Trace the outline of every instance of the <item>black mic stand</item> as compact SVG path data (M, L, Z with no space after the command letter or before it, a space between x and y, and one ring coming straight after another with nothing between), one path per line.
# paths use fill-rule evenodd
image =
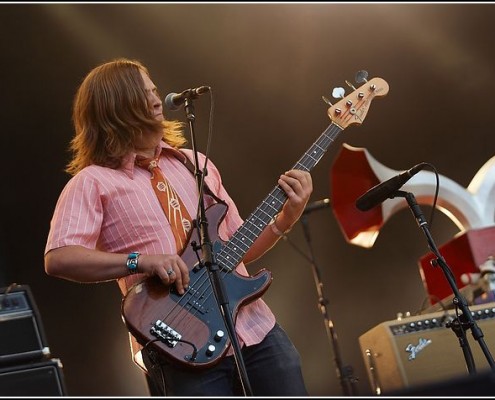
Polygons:
M473 338L478 342L492 370L495 371L495 363L488 349L484 340L482 331L478 326L475 321L465 299L461 294L456 284L455 279L449 267L436 246L429 230L427 222L422 213L421 209L417 203L415 197L412 193L403 191L398 191L389 198L400 197L404 197L407 201L410 208L419 226L423 231L427 239L428 245L430 249L437 258L432 261L432 266L440 266L446 278L454 293L453 304L462 310L462 314L453 320L449 325L457 336L465 358L468 372L475 375L476 371L474 360L472 354L466 335L466 330L471 329Z
M202 173L200 170L196 146L196 141L194 127L195 116L192 101L192 96L188 96L185 101L185 110L191 134L191 140L194 157L195 173L199 194L199 219L200 239L203 261L208 271L209 279L214 291L215 297L223 317L232 346L234 351L234 355L242 387L245 395L252 396L252 391L247 374L240 347L235 330L232 314L229 307L228 297L224 286L224 282L221 278L220 273L220 269L216 261L210 237L208 231L208 224L204 202L204 195Z
M307 215L303 214L300 219L308 246L310 254L309 258L302 252L284 236L295 249L309 261L312 268L314 278L318 295L318 305L324 319L327 336L333 349L334 357L334 361L336 365L338 377L343 390L344 395L349 396L355 396L357 392L356 387L357 378L353 377L353 368L350 366L344 366L341 358L337 334L334 328L334 325L328 314L327 307L328 302L323 293L323 285L319 268L316 263L312 246L309 229L307 221Z

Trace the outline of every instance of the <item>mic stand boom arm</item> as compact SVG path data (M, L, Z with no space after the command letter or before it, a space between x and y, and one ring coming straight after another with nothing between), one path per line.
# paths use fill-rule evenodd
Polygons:
M223 317L227 330L234 352L234 356L238 370L240 381L246 396L252 396L252 391L242 356L240 346L238 341L226 291L224 287L224 282L221 278L220 273L220 269L216 261L211 240L208 233L208 223L203 199L204 197L202 174L200 170L195 142L196 142L194 127L195 116L192 101L192 97L185 98L185 110L191 134L191 140L194 157L195 171L195 176L197 183L199 195L199 219L200 239L203 261L208 271L208 275L219 307Z
M426 237L429 248L437 258L432 264L434 266L440 266L446 278L454 293L453 304L462 310L462 315L451 323L451 327L459 339L460 345L463 351L469 373L474 375L475 371L474 360L465 334L466 328L471 330L473 338L478 342L492 370L495 371L495 363L484 340L482 330L478 327L468 306L466 300L461 294L456 284L455 279L449 267L436 246L429 230L427 222L413 194L409 192L402 191L398 191L389 198L400 197L404 197L406 200L419 226L423 231Z

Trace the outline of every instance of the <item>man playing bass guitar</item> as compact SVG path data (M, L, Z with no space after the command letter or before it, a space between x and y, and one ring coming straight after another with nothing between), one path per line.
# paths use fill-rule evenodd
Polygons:
M55 208L45 250L45 270L48 275L73 281L92 283L116 280L124 298L138 285L151 280L159 283L158 291L167 293L175 309L179 308L186 314L174 325L166 321L146 321L142 336L139 328L130 329L134 359L147 373L155 394L173 396L226 396L243 395L231 347L214 362L203 368L190 368L187 363L174 362L174 351L188 348L186 337L196 334L187 330L184 324L205 312L203 305L191 299L193 282L199 274L185 260L183 255L194 232L194 218L197 214L198 192L195 178L185 164L193 159L193 152L186 147L181 122L168 120L163 116L162 101L146 67L137 60L117 59L97 66L89 72L78 89L73 103L73 118L75 134L71 142L73 156L66 170L72 176L61 193ZM235 326L253 393L257 396L307 396L301 370L300 356L261 296L262 292L251 295L236 311ZM308 171L292 169L278 178L279 187L284 196L284 202L270 223L266 224L233 267L239 276L249 277L245 265L261 257L294 225L303 212L312 191L312 180ZM205 181L211 195L205 195L206 206L215 206L218 199L225 204L224 214L215 229L222 240L229 240L244 222L222 183L220 173L210 161ZM168 336L163 346L169 353L157 351L156 347L146 346L149 322L155 330L163 329ZM143 166L144 161L151 159L153 168L158 167L166 179L153 183L161 172ZM199 162L202 169L206 158L199 152ZM183 240L177 239L176 229L182 230ZM159 196L169 194L164 206ZM180 300L189 299L181 306Z

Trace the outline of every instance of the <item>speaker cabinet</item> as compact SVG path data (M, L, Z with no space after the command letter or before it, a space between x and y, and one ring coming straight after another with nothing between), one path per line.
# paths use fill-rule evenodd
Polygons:
M388 393L413 386L424 385L464 376L468 374L467 366L458 337L451 328L446 327L446 323L455 317L455 310L439 312L389 321L380 324L359 337L359 343L366 367L372 391L376 394ZM478 326L483 332L483 338L490 352L495 348L495 302L469 307ZM466 333L478 373L489 369L489 364L479 344L472 336L472 331L467 329Z
M45 359L50 356L50 351L47 344L40 316L35 302L30 289L27 285L18 285L14 284L8 287L0 289L0 366L22 362Z
M0 396L66 396L66 391L62 369L62 365L59 359L52 359L41 362L33 362L20 365L6 367L0 369Z

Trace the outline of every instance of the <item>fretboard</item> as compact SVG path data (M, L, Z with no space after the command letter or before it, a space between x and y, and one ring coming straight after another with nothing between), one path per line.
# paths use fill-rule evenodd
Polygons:
M257 208L249 216L220 251L217 255L217 260L222 269L227 270L233 270L241 261L246 253L264 229L281 210L287 198L286 194L278 184L265 198ZM311 171L320 160L338 135L342 132L342 129L332 122L327 128L297 162L292 168L305 171Z

